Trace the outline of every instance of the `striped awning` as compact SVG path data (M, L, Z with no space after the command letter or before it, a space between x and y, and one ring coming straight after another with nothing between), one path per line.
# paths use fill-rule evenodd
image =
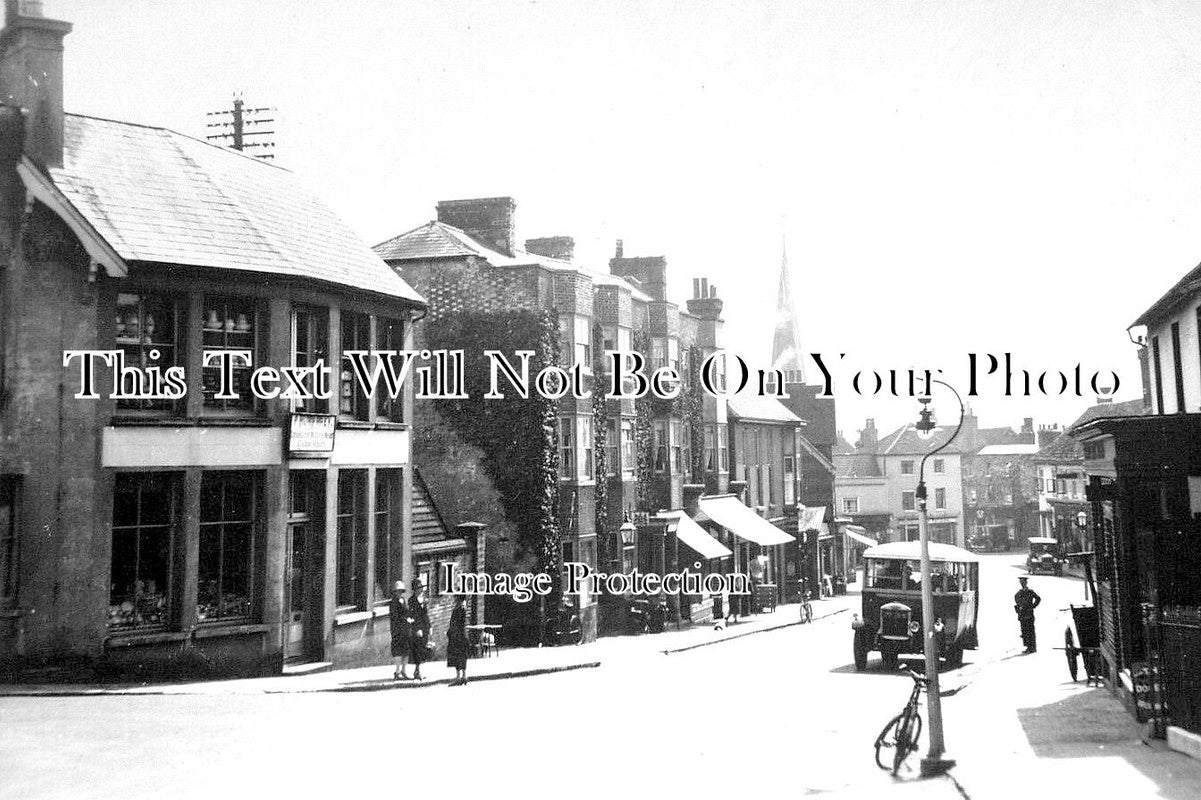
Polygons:
M669 521L669 529L673 529L679 541L707 559L721 558L732 555L732 551L715 538L682 511L673 511L661 512L658 517Z
M699 510L738 537L763 546L774 546L793 542L794 538L751 510L732 494L713 497L702 497L699 501Z

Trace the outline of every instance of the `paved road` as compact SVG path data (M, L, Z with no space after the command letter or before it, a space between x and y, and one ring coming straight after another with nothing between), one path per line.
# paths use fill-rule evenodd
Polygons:
M595 670L415 691L267 696L0 698L0 797L240 797L383 796L459 797L464 795L591 798L618 794L711 797L766 793L832 793L837 796L919 793L923 797L960 797L952 783L897 783L873 766L871 744L884 721L903 704L910 683L905 676L883 673L876 658L865 674L853 670L848 614L670 656L649 654ZM987 557L982 568L981 650L962 673L987 675L1020 645L1012 607L1017 557ZM1080 581L1039 577L1031 581L1046 602L1040 620L1040 644L1048 648L1062 639L1060 607L1083 596ZM978 703L969 689L945 700L949 745L987 735L988 720L957 716L956 704ZM1025 678L998 713L1018 707L1026 684L1067 679L1063 655L1047 649L1028 659L1036 679Z

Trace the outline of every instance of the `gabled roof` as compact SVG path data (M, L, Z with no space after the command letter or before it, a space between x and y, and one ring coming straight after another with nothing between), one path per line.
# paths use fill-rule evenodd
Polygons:
M778 400L773 397L766 397L739 394L730 397L727 402L729 413L740 419L751 421L760 421L784 423L790 423L794 425L804 425L805 423Z
M397 262L475 256L494 266L540 266L552 271L574 272L586 275L598 284L620 286L630 291L633 298L643 302L650 302L653 298L645 292L637 282L618 277L609 272L579 263L532 253L518 248L512 257L487 246L460 229L437 220L433 220L374 246L375 253L387 262Z
M913 424L909 423L896 430L882 440L881 455L924 455L939 447L955 432L954 428L938 426L928 438L919 435ZM960 440L957 439L940 452L951 454L961 453Z
M1147 413L1141 398L1122 402L1098 404L1090 407L1066 429L1069 433L1075 429L1097 419L1115 417L1141 416Z
M1058 436L1036 454L1033 460L1037 462L1046 463L1078 462L1083 460L1083 446L1065 431Z
M71 114L64 116L64 166L43 171L82 218L126 261L207 267L297 277L346 286L424 304L424 300L290 172L257 159L165 129Z
M836 432L836 441L832 452L836 455L852 454L856 452L856 448L844 437L841 431Z

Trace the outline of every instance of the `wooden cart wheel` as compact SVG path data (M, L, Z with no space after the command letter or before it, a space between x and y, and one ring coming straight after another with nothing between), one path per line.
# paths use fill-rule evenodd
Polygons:
M1076 648L1074 638L1070 627L1065 628L1065 653L1068 663L1069 671L1073 682L1077 682L1078 668L1077 656L1080 654L1080 650Z

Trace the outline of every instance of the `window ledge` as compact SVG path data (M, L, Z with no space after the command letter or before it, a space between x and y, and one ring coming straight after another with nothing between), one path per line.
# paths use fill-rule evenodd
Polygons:
M194 637L198 639L264 633L268 630L268 625L250 623L246 624L220 625L218 623L195 628Z
M115 649L181 641L188 638L187 634L181 631L170 631L132 632L120 632L109 634L104 641L105 649Z
M277 424L269 419L257 416L235 417L230 416L220 417L199 417L137 416L119 415L111 418L110 424L115 427L205 427L272 427Z
M334 626L341 626L369 620L376 616L373 611L354 611L335 615L333 622Z
M406 423L396 422L384 420L374 421L366 421L339 417L336 424L337 428L363 430L405 430L412 427Z

